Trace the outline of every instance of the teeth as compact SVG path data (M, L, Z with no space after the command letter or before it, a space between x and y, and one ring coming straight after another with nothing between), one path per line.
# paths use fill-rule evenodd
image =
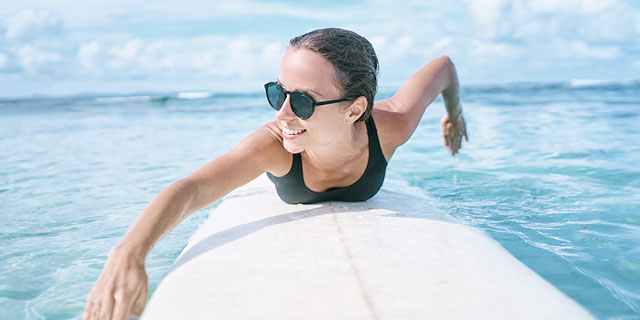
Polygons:
M283 128L283 132L288 135L294 135L302 133L302 132L306 130L303 129L300 129L294 130L286 128Z

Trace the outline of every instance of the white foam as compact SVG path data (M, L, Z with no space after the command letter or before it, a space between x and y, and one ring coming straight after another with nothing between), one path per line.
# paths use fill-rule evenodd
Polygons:
M110 97L99 97L94 100L97 102L105 103L120 102L143 101L148 101L152 99L152 96L144 95L142 96L132 96Z
M212 96L212 92L200 91L196 91L192 92L181 92L177 94L177 97L181 99L201 99L208 98Z
M570 86L575 87L597 86L600 85L623 84L628 84L629 82L615 80L605 79L571 79L570 82Z

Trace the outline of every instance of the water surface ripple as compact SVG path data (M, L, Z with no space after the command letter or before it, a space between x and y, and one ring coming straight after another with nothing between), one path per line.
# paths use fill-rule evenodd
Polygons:
M640 82L579 86L568 84L512 84L463 87L463 101L470 141L454 159L443 147L438 122L444 111L440 98L429 108L411 140L397 150L389 166L387 184L417 186L428 200L469 224L484 229L517 258L600 318L638 319L640 312L640 137ZM232 147L244 136L274 117L260 93L204 95L201 99L184 99L175 94L155 95L51 98L0 100L0 238L0 314L7 318L48 319L79 318L87 295L102 268L110 248L114 246L146 204L169 183L183 177ZM208 208L191 216L155 247L147 260L151 294L198 225L206 219ZM378 99L388 98L393 90L382 88Z

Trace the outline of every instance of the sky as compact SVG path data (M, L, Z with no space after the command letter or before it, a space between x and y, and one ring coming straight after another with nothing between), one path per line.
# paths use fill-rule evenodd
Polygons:
M515 82L556 82L590 79L624 81L640 79L640 0L515 0L381 1L324 1L320 2L239 0L229 1L160 0L152 1L113 0L109 1L22 0L3 2L0 6L0 97L14 97L34 95L68 95L86 93L114 93L196 91L256 92L262 90L262 83L276 79L280 61L290 38L317 28L338 27L352 30L371 40L380 60L380 87L397 87L413 73L432 59L446 53L455 63L462 84L485 84Z

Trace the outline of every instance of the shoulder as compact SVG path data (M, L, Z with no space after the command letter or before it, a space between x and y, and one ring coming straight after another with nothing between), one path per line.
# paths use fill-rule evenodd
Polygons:
M290 153L284 149L282 141L281 131L275 120L263 125L239 142L229 153L231 157L248 160L253 165L260 168L263 172L270 172L277 176L286 174L290 168L292 157Z
M375 103L372 113L378 134L378 136L383 154L388 162L396 149L401 145L406 142L406 115L396 110L395 109L390 99L386 99Z
M277 125L268 122L244 138L230 150L222 155L212 160L186 177L185 180L197 186L196 196L198 203L211 203L236 188L249 182L265 172L281 173L288 163L289 167L292 161L287 159L287 153L278 139Z

